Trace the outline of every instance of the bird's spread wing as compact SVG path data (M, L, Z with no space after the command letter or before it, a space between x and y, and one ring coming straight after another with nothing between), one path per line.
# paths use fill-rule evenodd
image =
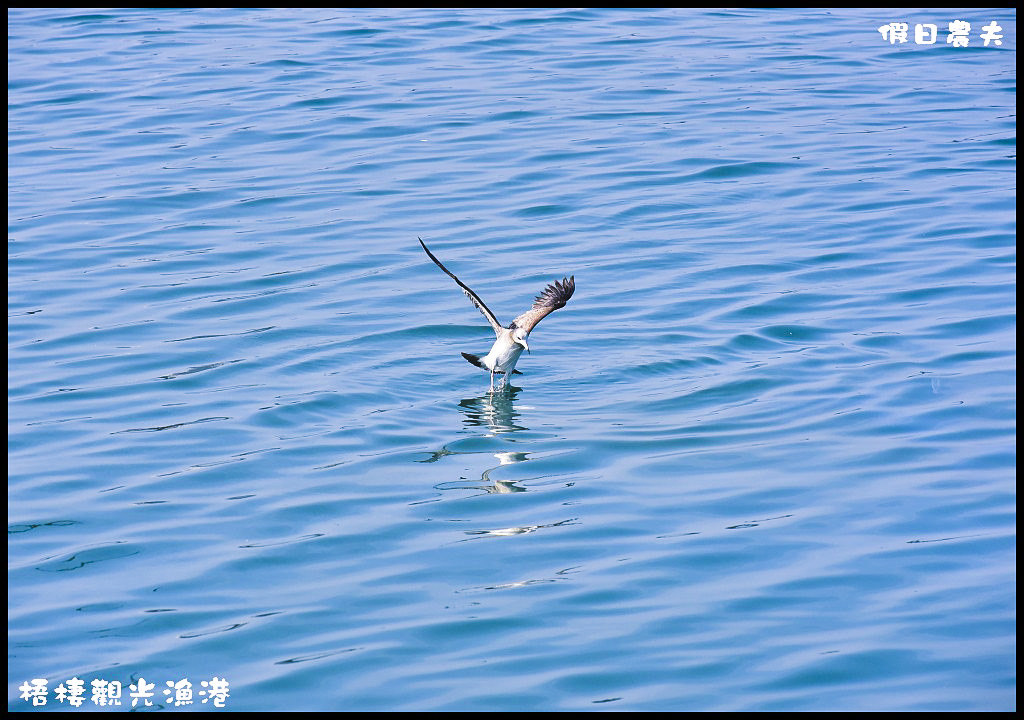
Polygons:
M536 324L550 313L564 306L572 296L575 290L574 275L568 278L549 284L535 300L531 309L515 318L513 325L524 330L529 333Z
M498 321L495 316L476 293L451 272L434 256L424 243L421 238L418 238L424 250L430 259L444 272L453 279L485 317L491 325L498 336L504 329Z

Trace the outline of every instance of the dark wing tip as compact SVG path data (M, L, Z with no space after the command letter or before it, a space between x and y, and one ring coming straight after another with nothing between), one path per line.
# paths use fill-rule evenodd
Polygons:
M564 278L560 281L556 281L548 285L536 298L533 304L533 308L548 308L557 309L563 307L575 292L574 275L568 278Z

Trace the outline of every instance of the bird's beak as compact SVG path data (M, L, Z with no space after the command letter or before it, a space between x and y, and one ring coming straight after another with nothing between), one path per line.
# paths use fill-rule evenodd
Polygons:
M523 346L529 354L530 350L529 347L525 340L519 340L515 341L517 342Z

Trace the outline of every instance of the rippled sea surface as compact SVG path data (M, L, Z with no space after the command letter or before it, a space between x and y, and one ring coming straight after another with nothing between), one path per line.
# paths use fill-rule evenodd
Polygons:
M92 680L129 685L153 683L153 708L177 708L166 682L191 682L195 709L211 708L202 681L228 680L227 710L1006 710L1015 708L1015 12L1011 10L857 11L393 10L12 10L8 12L9 709L33 709L21 685L45 679L49 709L64 709L55 689L78 677L92 708ZM418 246L417 235L507 323L549 282L572 273L577 294L536 328L510 390L489 393L487 376L459 355L486 352L494 336L485 320ZM910 41L890 45L877 28L894 20L910 23ZM945 42L952 20L972 23L968 48ZM935 45L914 43L915 23L938 25ZM992 20L1002 27L1001 46L979 37Z

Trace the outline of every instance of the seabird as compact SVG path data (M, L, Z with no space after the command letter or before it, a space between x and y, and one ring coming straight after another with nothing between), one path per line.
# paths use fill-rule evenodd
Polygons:
M428 257L445 273L451 277L489 322L497 337L489 353L483 357L463 352L463 357L474 365L489 371L492 392L494 388L494 375L504 375L503 386L507 385L510 374L522 374L514 368L524 348L529 352L527 339L534 326L550 313L564 306L574 293L574 276L551 283L537 296L530 309L516 317L507 327L503 327L479 296L443 265L426 246L422 239L418 238Z

